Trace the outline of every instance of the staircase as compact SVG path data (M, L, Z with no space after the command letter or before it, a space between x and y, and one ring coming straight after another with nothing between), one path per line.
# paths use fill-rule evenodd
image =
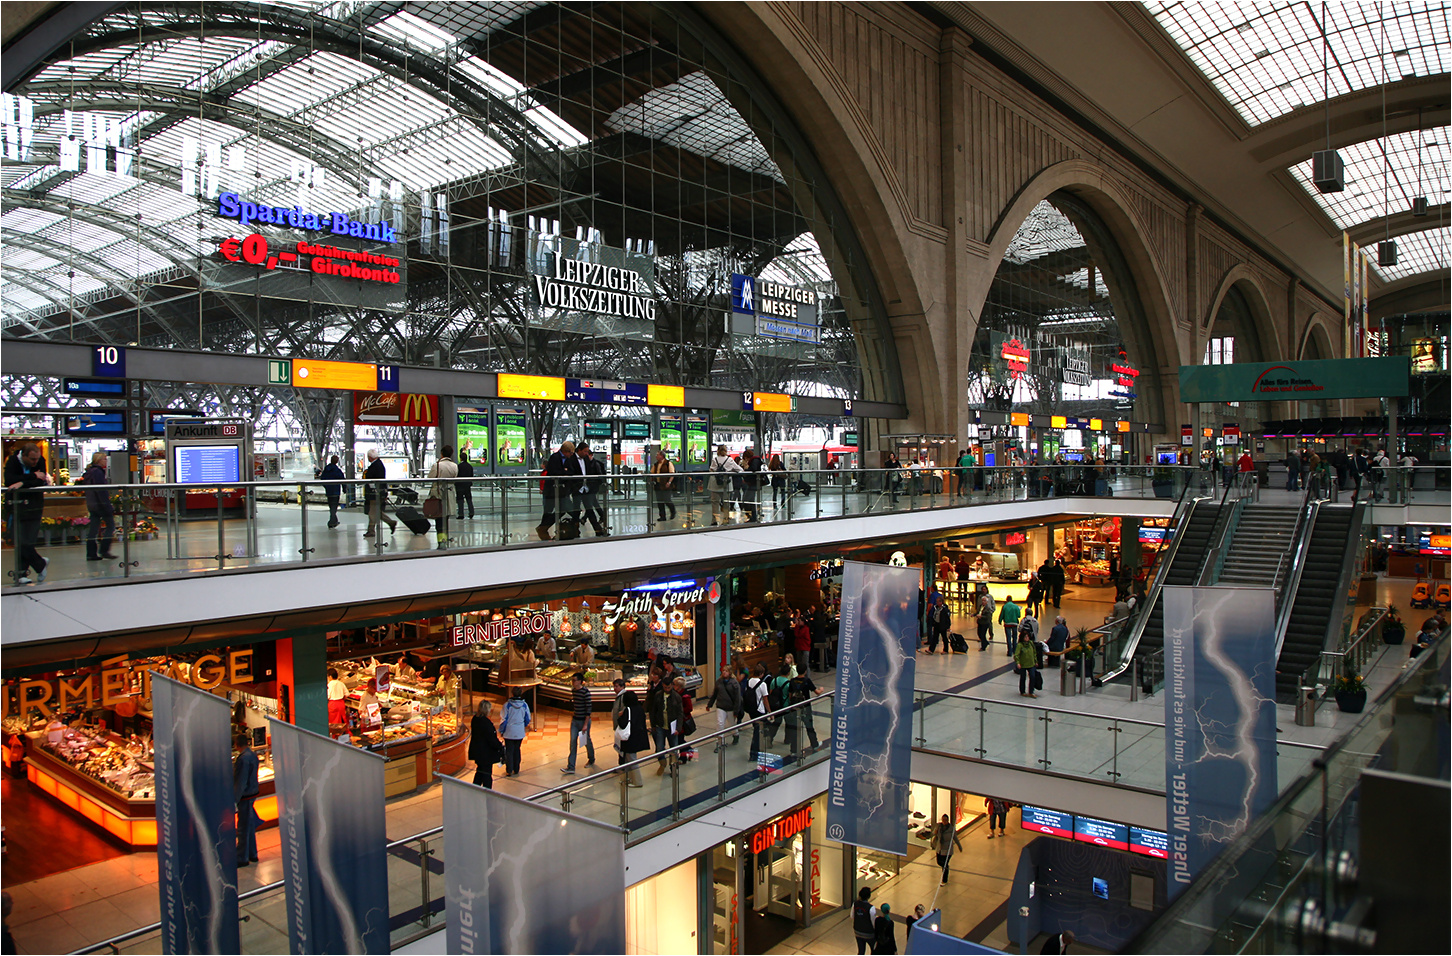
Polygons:
M1290 569L1291 550L1298 516L1298 507L1246 504L1237 524L1217 582L1221 586L1279 587Z
M1307 548L1306 561L1294 598L1277 666L1277 701L1283 703L1294 703L1297 689L1308 669L1318 662L1321 651L1325 648L1340 577L1349 544L1353 537L1354 509L1323 506L1318 513Z
M1201 571L1222 507L1209 499L1196 504L1184 529L1178 533L1182 536L1172 563L1165 571L1164 585L1195 585L1199 579ZM1143 661L1163 649L1163 598L1158 596L1151 608L1133 658Z

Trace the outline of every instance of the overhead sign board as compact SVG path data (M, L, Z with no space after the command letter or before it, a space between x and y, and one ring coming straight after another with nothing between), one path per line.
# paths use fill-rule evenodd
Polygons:
M79 415L66 418L65 432L72 435L125 435L127 432L125 412L115 412L93 413Z
M685 404L684 397L684 387L680 386L658 385L652 384L647 386L647 401L650 406L663 407L683 408Z
M1377 358L1181 366L1179 372L1181 402L1318 401L1322 400L1388 397L1400 398L1408 395L1410 382L1410 359L1407 355Z
M751 399L750 403L743 402L744 410L750 410L760 412L791 412L793 408L792 395L781 393L771 393L756 392L747 394Z
M371 363L357 363L294 358L291 362L291 385L297 387L365 391L375 391L378 383L378 366Z
M88 397L124 397L126 392L126 382L119 380L107 380L80 378L64 378L63 383L63 391L66 395Z
M645 384L593 379L566 378L565 383L564 400L571 401L633 405L648 405L649 387Z
M733 330L770 338L813 343L819 341L819 297L816 291L743 274L733 274L731 281L731 313L742 322L733 322Z
M565 401L566 381L563 377L532 376L500 373L497 377L497 391L499 397L505 398Z
M126 348L119 346L98 346L91 349L92 361L92 376L99 378L126 378Z
M431 427L438 424L438 396L413 393L383 392L354 393L354 424L418 427Z

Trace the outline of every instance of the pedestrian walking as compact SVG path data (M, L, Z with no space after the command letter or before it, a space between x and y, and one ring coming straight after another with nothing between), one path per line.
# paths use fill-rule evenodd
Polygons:
M5 462L4 481L7 492L5 504L6 519L11 521L15 555L15 584L26 585L33 583L27 572L33 569L36 573L35 583L44 583L48 571L49 559L41 557L36 547L42 523L45 498L43 493L35 489L52 485L53 481L46 469L46 463L38 445L27 441Z
M722 668L721 674L705 704L707 711L715 707L717 716L718 732L726 730L734 722L739 725L742 705L740 685L729 666ZM717 739L715 750L719 751L725 743L724 735ZM731 744L739 743L740 735L739 731L732 736Z
M583 673L577 670L572 676L572 701L573 707L567 764L560 772L569 775L576 774L576 756L579 743L582 738L586 748L587 759L586 767L595 766L595 754L590 732L591 716L591 700L589 692L585 686Z
M931 840L931 847L934 851L941 871L940 885L947 885L951 858L955 849L963 849L955 825L951 822L949 814L944 813L939 823L935 825Z
M462 519L466 517L471 519L476 516L475 507L472 496L472 480L466 480L474 478L475 472L473 464L468 457L467 449L460 451L457 466L457 476L460 480L455 484L456 506L457 515Z
M674 465L662 450L658 450L651 471L650 489L657 512L657 521L661 523L677 519L677 509L674 500L676 479ZM666 513L668 508L670 513L668 519Z
M391 533L396 531L397 521L387 513L388 486L386 480L386 468L376 449L369 449L367 456L369 464L364 474L367 483L365 487L365 503L369 519L364 537L373 537L381 524L386 522Z
M501 742L491 717L493 703L483 699L471 721L468 757L477 765L473 783L486 789L492 789L493 775L493 766L505 757L505 747Z
M237 867L243 867L259 861L256 834L256 829L259 821L254 805L259 793L259 774L260 762L252 747L247 733L237 734L235 744L240 749L234 761L234 794L237 810L236 832L237 844Z
M510 699L504 705L501 721L501 732L504 742L505 777L519 775L522 752L522 742L526 737L532 721L532 715L528 704L523 695L523 688L512 688Z
M1038 652L1036 647L1028 640L1027 635L1021 635L1020 639L1014 647L1014 658L1015 670L1019 677L1020 696L1033 698L1037 696L1033 690L1038 661Z
M115 536L115 513L109 492L101 487L109 484L107 473L107 456L105 452L96 452L92 456L90 465L85 472L80 483L88 486L85 492L89 521L87 536L87 560L96 561L112 559L111 547Z
M994 830L996 825L1000 837L1006 836L1006 815L1010 806L1008 801L994 797L989 797L984 800L988 812L989 822L989 828L988 839L994 838Z

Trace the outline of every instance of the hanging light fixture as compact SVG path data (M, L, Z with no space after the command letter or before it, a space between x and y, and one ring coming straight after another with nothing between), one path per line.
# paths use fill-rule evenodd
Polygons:
M1330 125L1327 20L1327 3L1323 0L1320 26L1323 43L1323 101L1325 105L1326 149L1312 153L1312 183L1321 194L1345 191L1344 163L1337 150L1331 148Z
M1418 107L1418 150L1417 154L1418 172L1418 185L1417 194L1412 203L1412 216L1417 217L1424 217L1428 215L1429 204L1422 185L1422 173L1424 138L1424 131L1422 125L1422 108Z
M1382 5L1378 3L1377 7L1381 30L1381 44L1378 51L1381 60L1382 74L1382 85L1383 134L1381 144L1383 155L1383 212L1386 238L1378 244L1378 265L1382 267L1394 267L1397 263L1397 244L1390 236L1389 188L1390 178L1389 142L1387 135L1387 116L1386 93L1387 76L1386 63L1386 29Z

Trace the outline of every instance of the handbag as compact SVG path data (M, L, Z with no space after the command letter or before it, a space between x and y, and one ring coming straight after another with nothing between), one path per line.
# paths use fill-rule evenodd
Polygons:
M626 721L623 727L617 725L614 731L615 740L617 744L622 744L628 741L631 735L631 720L628 710L625 714Z
M422 512L424 517L436 519L442 517L442 502L440 498L430 496L424 500Z
M693 717L687 716L684 722L684 731L685 735L690 735L696 733L696 723Z

